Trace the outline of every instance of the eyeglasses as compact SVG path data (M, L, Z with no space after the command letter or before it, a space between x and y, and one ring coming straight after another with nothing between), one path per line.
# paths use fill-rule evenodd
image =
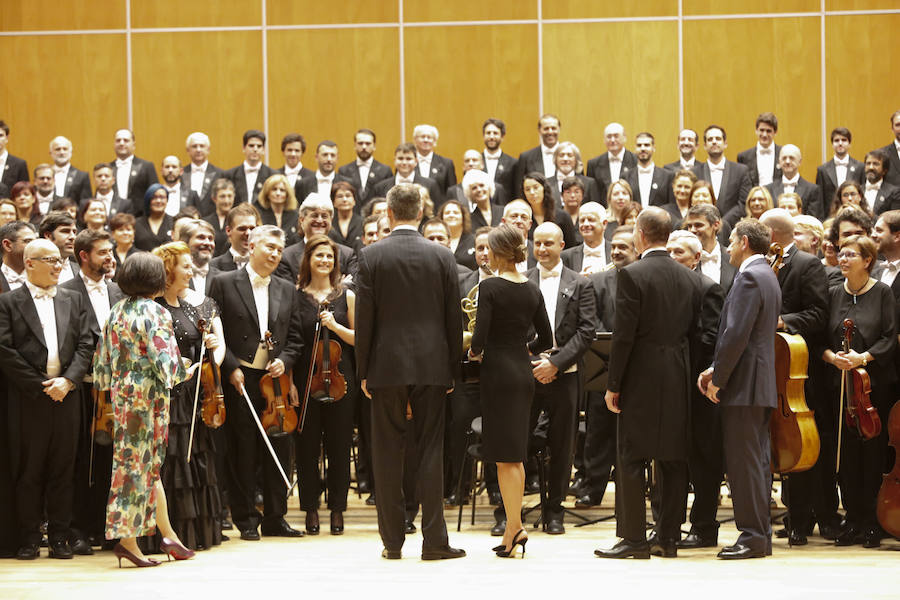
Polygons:
M857 252L848 250L844 250L838 253L838 258L849 258L847 259L858 257L862 255Z
M31 260L36 260L44 263L52 267L56 266L61 267L65 265L68 260L63 258L49 257L32 257Z

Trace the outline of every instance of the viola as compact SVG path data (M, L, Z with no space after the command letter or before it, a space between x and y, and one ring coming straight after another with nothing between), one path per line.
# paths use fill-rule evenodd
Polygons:
M221 383L220 369L210 352L205 358L200 370L200 381L203 391L203 397L201 407L201 418L208 427L214 429L224 424L226 415L223 390ZM201 344L208 330L208 323L203 319L199 319L197 324L201 337Z
M301 433L309 400L311 398L323 403L329 403L338 401L346 395L347 389L346 380L339 367L342 354L342 348L339 342L331 339L329 329L321 325L321 320L316 325L313 346L313 352L310 364L306 389L301 409L300 428ZM324 310L328 310L327 305L320 304L318 308L319 315Z
M298 421L296 412L288 403L286 393L290 390L291 382L291 371L286 371L280 377L273 377L268 373L261 378L259 384L262 395L267 403L261 415L261 424L269 437L281 437L296 431ZM269 353L269 362L274 358L275 342L271 332L267 331L264 337L264 342Z
M115 416L110 396L109 390L99 390L92 387L92 393L94 404L94 414L91 425L91 432L94 443L103 446L108 446L112 444L113 432L113 427Z
M871 382L867 372L862 366L842 372L842 388L844 392L842 399L845 421L848 427L852 427L863 439L868 440L872 439L880 434L882 425L878 414L870 399L871 387ZM852 319L844 319L843 324L844 338L842 343L844 352L850 352L854 326Z
M895 458L894 465L891 471L883 476L883 480L877 498L877 508L876 512L879 523L888 534L895 537L900 537L900 461ZM895 450L895 457L900 457L900 403L895 403L888 417L888 426L889 445Z

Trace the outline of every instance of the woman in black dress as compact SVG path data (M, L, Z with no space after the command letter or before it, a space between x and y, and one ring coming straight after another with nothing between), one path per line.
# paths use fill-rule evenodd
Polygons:
M470 215L458 200L448 200L440 207L438 216L448 227L450 238L450 248L457 263L472 270L476 269L474 236L472 235Z
M329 236L338 243L352 248L358 252L362 247L362 240L363 220L358 213L357 206L356 190L351 184L345 181L335 181L331 189L331 198L334 209L334 215Z
M259 211L262 224L267 225L275 225L281 228L285 234L285 244L288 246L298 241L297 227L298 223L298 202L295 196L294 189L290 184L286 176L282 174L276 174L269 177L264 183L257 200L254 204Z
M318 504L322 489L318 466L321 447L323 443L328 467L326 481L331 535L341 535L344 530L343 513L346 509L350 477L350 451L352 439L355 385L353 381L355 373L352 358L352 347L355 341L354 322L355 295L342 286L337 245L326 235L317 235L307 240L298 275L299 305L304 343L303 353L293 369L294 382L303 402L305 395L316 325L329 330L331 340L339 343L342 350L340 362L330 366L334 377L340 371L346 381L346 395L338 398L332 389L328 395L336 400L328 402L310 396L307 403L303 430L297 435L296 454L301 509L306 511L306 530L311 535L319 534ZM318 337L322 340L322 328Z
M551 188L543 174L536 172L526 174L523 180L523 190L525 198L532 210L532 227L528 235L529 239L533 237L534 230L543 222L554 222L561 228L566 248L577 246L576 240L577 236L576 229L570 218L562 209L556 210L556 201Z
M134 246L135 217L132 214L119 212L115 214L109 221L110 232L114 243L113 250L113 254L116 264L116 274L120 270L125 259L132 254L138 251Z
M488 235L490 266L498 275L487 279L479 285L476 324L469 353L471 358L482 361L480 385L484 431L484 459L496 462L507 523L502 544L494 549L499 556L513 556L516 544L522 545L523 554L527 536L522 526L521 511L525 477L523 464L527 454L531 405L534 392L534 380L529 354L536 354L552 347L552 334L542 295L538 286L517 271L516 264L525 260L525 244L519 231L508 225L501 225ZM533 325L538 337L530 339L528 333Z
M138 250L151 251L155 248L172 240L172 231L174 227L174 218L165 212L168 201L168 191L159 183L150 185L144 196L144 215L136 220L134 228L134 245Z
M221 525L222 502L217 479L215 453L212 430L202 421L198 402L190 459L188 463L188 449L191 431L191 417L197 385L196 375L171 389L168 444L160 476L168 501L169 516L172 526L185 546L193 550L210 548L221 543L223 539ZM176 340L182 357L196 363L200 357L201 342L206 344L205 356L210 356L220 365L225 355L222 327L215 301L189 288L193 272L190 250L184 242L170 242L155 249L152 253L162 258L166 272L166 286L164 294L156 300L171 314ZM209 332L201 339L198 325L201 318L208 324Z

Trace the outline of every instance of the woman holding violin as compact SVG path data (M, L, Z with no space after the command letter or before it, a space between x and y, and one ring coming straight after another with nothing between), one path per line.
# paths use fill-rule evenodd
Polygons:
M887 438L883 427L879 433L875 421L879 420L885 423L895 398L894 385L897 379L894 363L897 342L895 330L895 302L890 287L870 276L877 254L876 244L867 236L851 236L845 240L838 254L838 264L845 278L843 285L830 288L830 312L827 331L827 346L822 355L823 361L835 367L831 384L834 396L840 397L842 421L838 480L846 513L845 524L835 543L841 547L861 543L866 547L878 547L883 534L876 517L876 502L886 458ZM852 320L852 326L844 326L847 319ZM866 409L871 404L876 412Z
M171 389L168 447L160 475L169 503L169 514L172 525L185 546L191 549L207 549L222 542L221 520L222 502L217 483L213 429L222 425L225 417L221 386L215 386L216 377L207 383L199 371L195 376ZM162 259L166 273L166 288L157 301L171 315L175 336L181 356L195 363L200 359L201 343L205 345L203 370L217 369L225 354L221 323L215 301L189 288L193 272L190 251L184 242L170 242L155 249L152 253ZM194 399L198 392L197 376L201 376L200 398Z
M306 511L306 532L313 535L319 534L318 508L321 491L319 464L320 448L323 442L327 465L328 507L330 511L330 530L333 535L343 534L343 513L346 509L350 477L350 450L352 437L354 402L352 395L355 371L351 355L355 338L354 317L355 295L342 285L336 244L326 236L317 234L307 241L298 276L299 300L303 339L307 342L293 372L301 403L296 452L301 509Z

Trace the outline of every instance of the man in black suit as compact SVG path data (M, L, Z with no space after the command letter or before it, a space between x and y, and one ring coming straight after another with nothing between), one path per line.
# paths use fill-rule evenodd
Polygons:
M223 386L228 417L225 427L231 476L228 480L232 518L243 540L259 540L258 526L262 523L262 534L267 536L300 537L302 533L290 527L284 519L287 509L285 485L271 456L262 449L258 438L260 434L241 390L245 390L258 416L265 406L258 383L266 373L277 377L290 370L301 353L303 344L297 298L293 284L272 276L284 249L284 233L279 227L269 225L255 228L250 237L250 256L246 268L221 274L212 280L209 296L217 302L225 328L226 351L221 371L231 385ZM290 436L269 437L274 450L285 470L290 456ZM262 519L254 505L257 466L262 468L263 478L264 513ZM267 331L272 333L275 349L269 353L262 339Z
M418 458L418 497L422 504L423 559L428 560L462 557L466 552L449 547L443 512L443 441L446 393L454 388L454 377L461 359L461 312L455 263L451 254L422 238L415 229L422 217L422 203L418 191L410 185L400 185L388 192L388 215L393 231L386 239L362 249L357 284L356 354L358 374L363 392L372 399L372 415L374 472L377 483L379 532L385 547L382 556L389 559L400 559L405 535L405 509L402 488L402 468L406 431L409 426L413 427ZM407 421L407 407L412 410L412 421ZM430 360L420 360L424 353Z
M897 311L895 317L895 323L900 323L900 280L897 276L900 271L900 210L893 210L882 213L879 217L872 231L872 238L878 246L878 255L885 257L873 269L872 276L890 287L897 302Z
M70 544L74 553L88 555L93 553L91 546L104 543L106 509L111 479L106 475L112 471L112 446L107 439L102 442L91 434L91 419L96 409L93 398L91 372L89 368L81 386L82 411L85 416L79 423L78 444L74 475L74 508ZM104 326L109 316L111 306L123 298L123 294L115 283L107 281L106 277L115 267L110 236L106 231L83 230L75 239L75 252L80 268L79 276L59 286L80 294L94 349L96 348Z
M690 389L689 343L698 333L700 309L700 291L692 275L670 258L665 249L671 229L671 216L659 207L648 207L639 214L635 227L634 244L642 259L619 272L616 299L616 326L613 332L606 403L609 410L618 414L616 509L618 543L609 549L594 551L598 556L606 558L648 558L652 554L668 557L677 556L676 542L680 537L680 526L685 518L683 500L687 492L687 472ZM652 546L646 540L645 473L645 462L656 459L657 483L660 493L660 511L656 526L658 539Z
M211 200L211 187L214 181L224 175L223 170L211 164L208 160L210 149L210 139L204 132L192 132L186 140L186 149L191 161L184 169L182 175L182 183L199 196L199 202L197 207L201 215L209 214L215 210Z
M330 140L324 140L318 144L315 157L318 167L313 177L303 179L299 187L298 202L302 203L307 196L312 193L317 193L323 197L331 198L331 185L338 181L350 181L336 171L338 158L338 147L336 143Z
M38 236L50 240L59 250L61 257L67 261L58 278L59 283L64 283L77 276L79 269L74 256L74 242L77 232L75 221L64 211L51 211L42 219L38 231Z
M62 136L58 136L50 142L50 153L53 163L55 197L69 197L78 202L91 196L91 190L89 178L87 173L78 169L71 165L71 160L73 147L71 141Z
M262 162L265 152L266 135L262 131L251 129L243 133L243 151L245 158L243 163L226 171L223 176L231 180L235 185L235 205L245 202L252 202L256 200L265 182L275 171Z
M638 163L633 153L624 148L627 139L624 128L621 124L613 122L607 125L604 131L604 140L607 148L607 152L591 159L587 164L586 175L593 178L597 182L598 192L601 198L606 198L609 185L613 182L622 179L631 182L631 176Z
M553 161L553 154L558 143L561 126L561 120L555 115L548 113L540 117L537 127L541 140L539 146L532 148L521 153L518 158L515 167L512 184L513 198L523 198L523 181L526 174L532 172L543 173L547 178L555 173L555 167Z
M830 139L834 150L833 159L817 167L816 178L816 184L821 190L823 201L823 210L828 213L835 199L836 188L848 179L860 183L864 181L864 164L848 155L852 137L850 130L844 127L838 127L832 130Z
M674 173L664 168L655 166L653 159L655 151L655 140L652 134L648 132L641 132L636 137L636 148L637 168L631 172L631 183L635 198L643 207L652 206L662 206L675 202L671 183Z
M288 133L283 138L281 142L281 149L284 160L284 165L275 171L285 175L288 179L289 184L294 187L295 195L300 202L303 198L299 195L306 184L307 179L314 178L315 172L303 166L301 160L303 155L306 151L307 145L304 137L298 133Z
M506 133L506 125L501 119L489 118L483 123L482 130L484 145L484 149L482 153L483 168L495 183L501 184L506 191L511 194L515 186L513 181L517 163L516 159L502 150L501 145Z
M57 197L55 191L55 178L54 167L49 164L42 163L37 165L34 170L35 202L38 204L40 213L44 215L50 211L50 206Z
M721 226L721 218L717 208L711 205L695 205L690 208L682 224L683 228L693 233L700 239L702 246L701 258L698 270L711 279L722 286L724 293L728 293L737 270L730 264L726 250L719 243L719 233Z
M78 439L78 424L82 416L78 386L88 369L94 349L80 294L56 286L64 262L56 246L46 240L33 240L25 249L26 284L14 291L0 294L0 365L6 377L9 402L17 417L13 443L16 502L22 543L16 558L27 560L39 557L41 537L40 526L45 514L48 520L49 555L55 558L70 559L73 554L68 542L73 509L74 466Z
M671 163L665 165L665 168L675 172L682 170L693 170L696 163L695 155L699 142L699 137L696 131L692 129L684 129L679 133L678 142L678 148L680 155L680 159Z
M348 180L357 191L358 201L354 210L358 215L361 205L374 195L374 187L380 181L391 178L392 174L389 166L374 159L373 155L376 149L376 136L374 131L364 128L357 131L354 136L354 146L356 154L356 160L342 166L338 170L338 174Z
M723 154L727 146L727 135L724 129L717 125L709 125L704 132L704 144L709 159L705 162L695 164L694 171L698 178L712 183L715 196L715 203L721 215L727 215L730 210L736 206L743 206L751 186L748 168L744 165L727 160Z
M441 193L441 200L445 197L449 188L457 183L454 162L450 159L436 154L433 150L439 140L439 133L436 127L426 124L416 125L413 132L414 144L416 149L417 173L423 177L434 179Z
M887 155L888 161L885 165L885 175L887 182L895 186L900 187L900 109L892 114L891 119L892 134L896 137L892 142L880 149ZM886 167L889 163L890 167Z
M182 177L183 171L179 159L172 154L164 158L161 164L162 183L168 194L168 203L165 210L166 214L174 217L185 208L190 207L200 208L200 199L198 194L185 184Z
M777 199L782 193L793 192L801 196L803 213L812 215L821 220L825 218L826 213L822 198L821 191L818 186L804 179L799 173L799 168L802 161L802 156L799 148L792 144L787 144L780 149L779 163L781 174L771 183L765 186L772 195L773 201L777 203Z
M421 185L427 189L434 205L439 207L443 202L445 197L435 180L422 176L416 166L416 147L411 143L401 143L396 149L394 154L395 174L392 178L381 180L374 187L374 197L385 197L390 189L397 184L406 183L415 183Z
M12 186L19 181L29 181L28 168L25 160L8 153L7 147L9 140L10 127L2 120L0 120L0 181L7 189L11 190Z
M727 472L731 486L736 526L741 532L736 543L721 550L717 556L724 559L739 559L763 557L771 554L770 488L771 484L769 418L777 403L774 373L774 338L781 306L781 293L776 276L765 259L771 240L769 228L755 220L745 219L738 223L731 235L730 262L741 271L726 298L721 315L714 361L698 378L698 386L713 403L720 403Z
M218 275L218 270L210 264L214 250L214 234L213 227L205 220L193 219L180 226L179 230L178 239L188 245L192 262L193 275L190 284L190 288L208 296L212 281Z
M115 184L115 173L113 167L108 163L99 163L93 167L94 193L94 197L105 204L108 219L120 212L133 214L133 204L126 198L124 199L119 196ZM82 201L82 213L84 208L91 199Z
M210 261L210 268L220 272L232 271L244 267L249 259L249 240L252 230L261 224L259 213L251 204L245 203L231 209L226 216L224 230L227 236L227 250L218 255Z
M877 215L890 210L900 209L900 186L894 185L888 182L887 176L891 169L888 153L882 149L870 151L865 157L864 167L866 180L864 194L867 206L871 207L873 212Z
M574 143L567 141L562 141L556 147L553 154L553 161L555 169L555 174L547 179L548 184L557 202L557 210L564 210L564 205L562 199L562 188L565 178L576 177L581 183L583 188L583 202L594 202L606 205L605 196L601 198L595 181L591 178L581 174L583 165L580 151Z
M146 190L151 185L159 182L153 163L135 156L135 140L134 133L128 129L120 129L115 134L114 147L116 159L110 163L115 169L117 191L120 198L127 198L138 211L137 215L142 214L143 201Z
M737 157L737 162L747 166L750 179L752 186L766 186L780 178L781 172L779 161L781 147L773 142L778 129L777 117L772 112L763 112L756 118L755 126L758 142L756 146L739 153Z
M578 226L583 243L573 247L564 249L561 256L563 264L577 273L585 276L606 270L609 260L610 253L605 240L605 230L608 222L606 210L598 203L592 201L581 205L578 215Z
M17 289L24 284L25 278L24 250L28 243L37 238L37 232L32 224L20 221L14 221L0 227L0 247L2 247L2 265L0 265L0 292L6 292Z
M517 269L520 273L524 273L537 265L533 250L533 242L528 237L531 230L532 222L532 211L530 205L524 200L518 199L510 202L503 209L503 215L501 219L501 223L516 227L522 234L526 242L526 260L516 264Z

